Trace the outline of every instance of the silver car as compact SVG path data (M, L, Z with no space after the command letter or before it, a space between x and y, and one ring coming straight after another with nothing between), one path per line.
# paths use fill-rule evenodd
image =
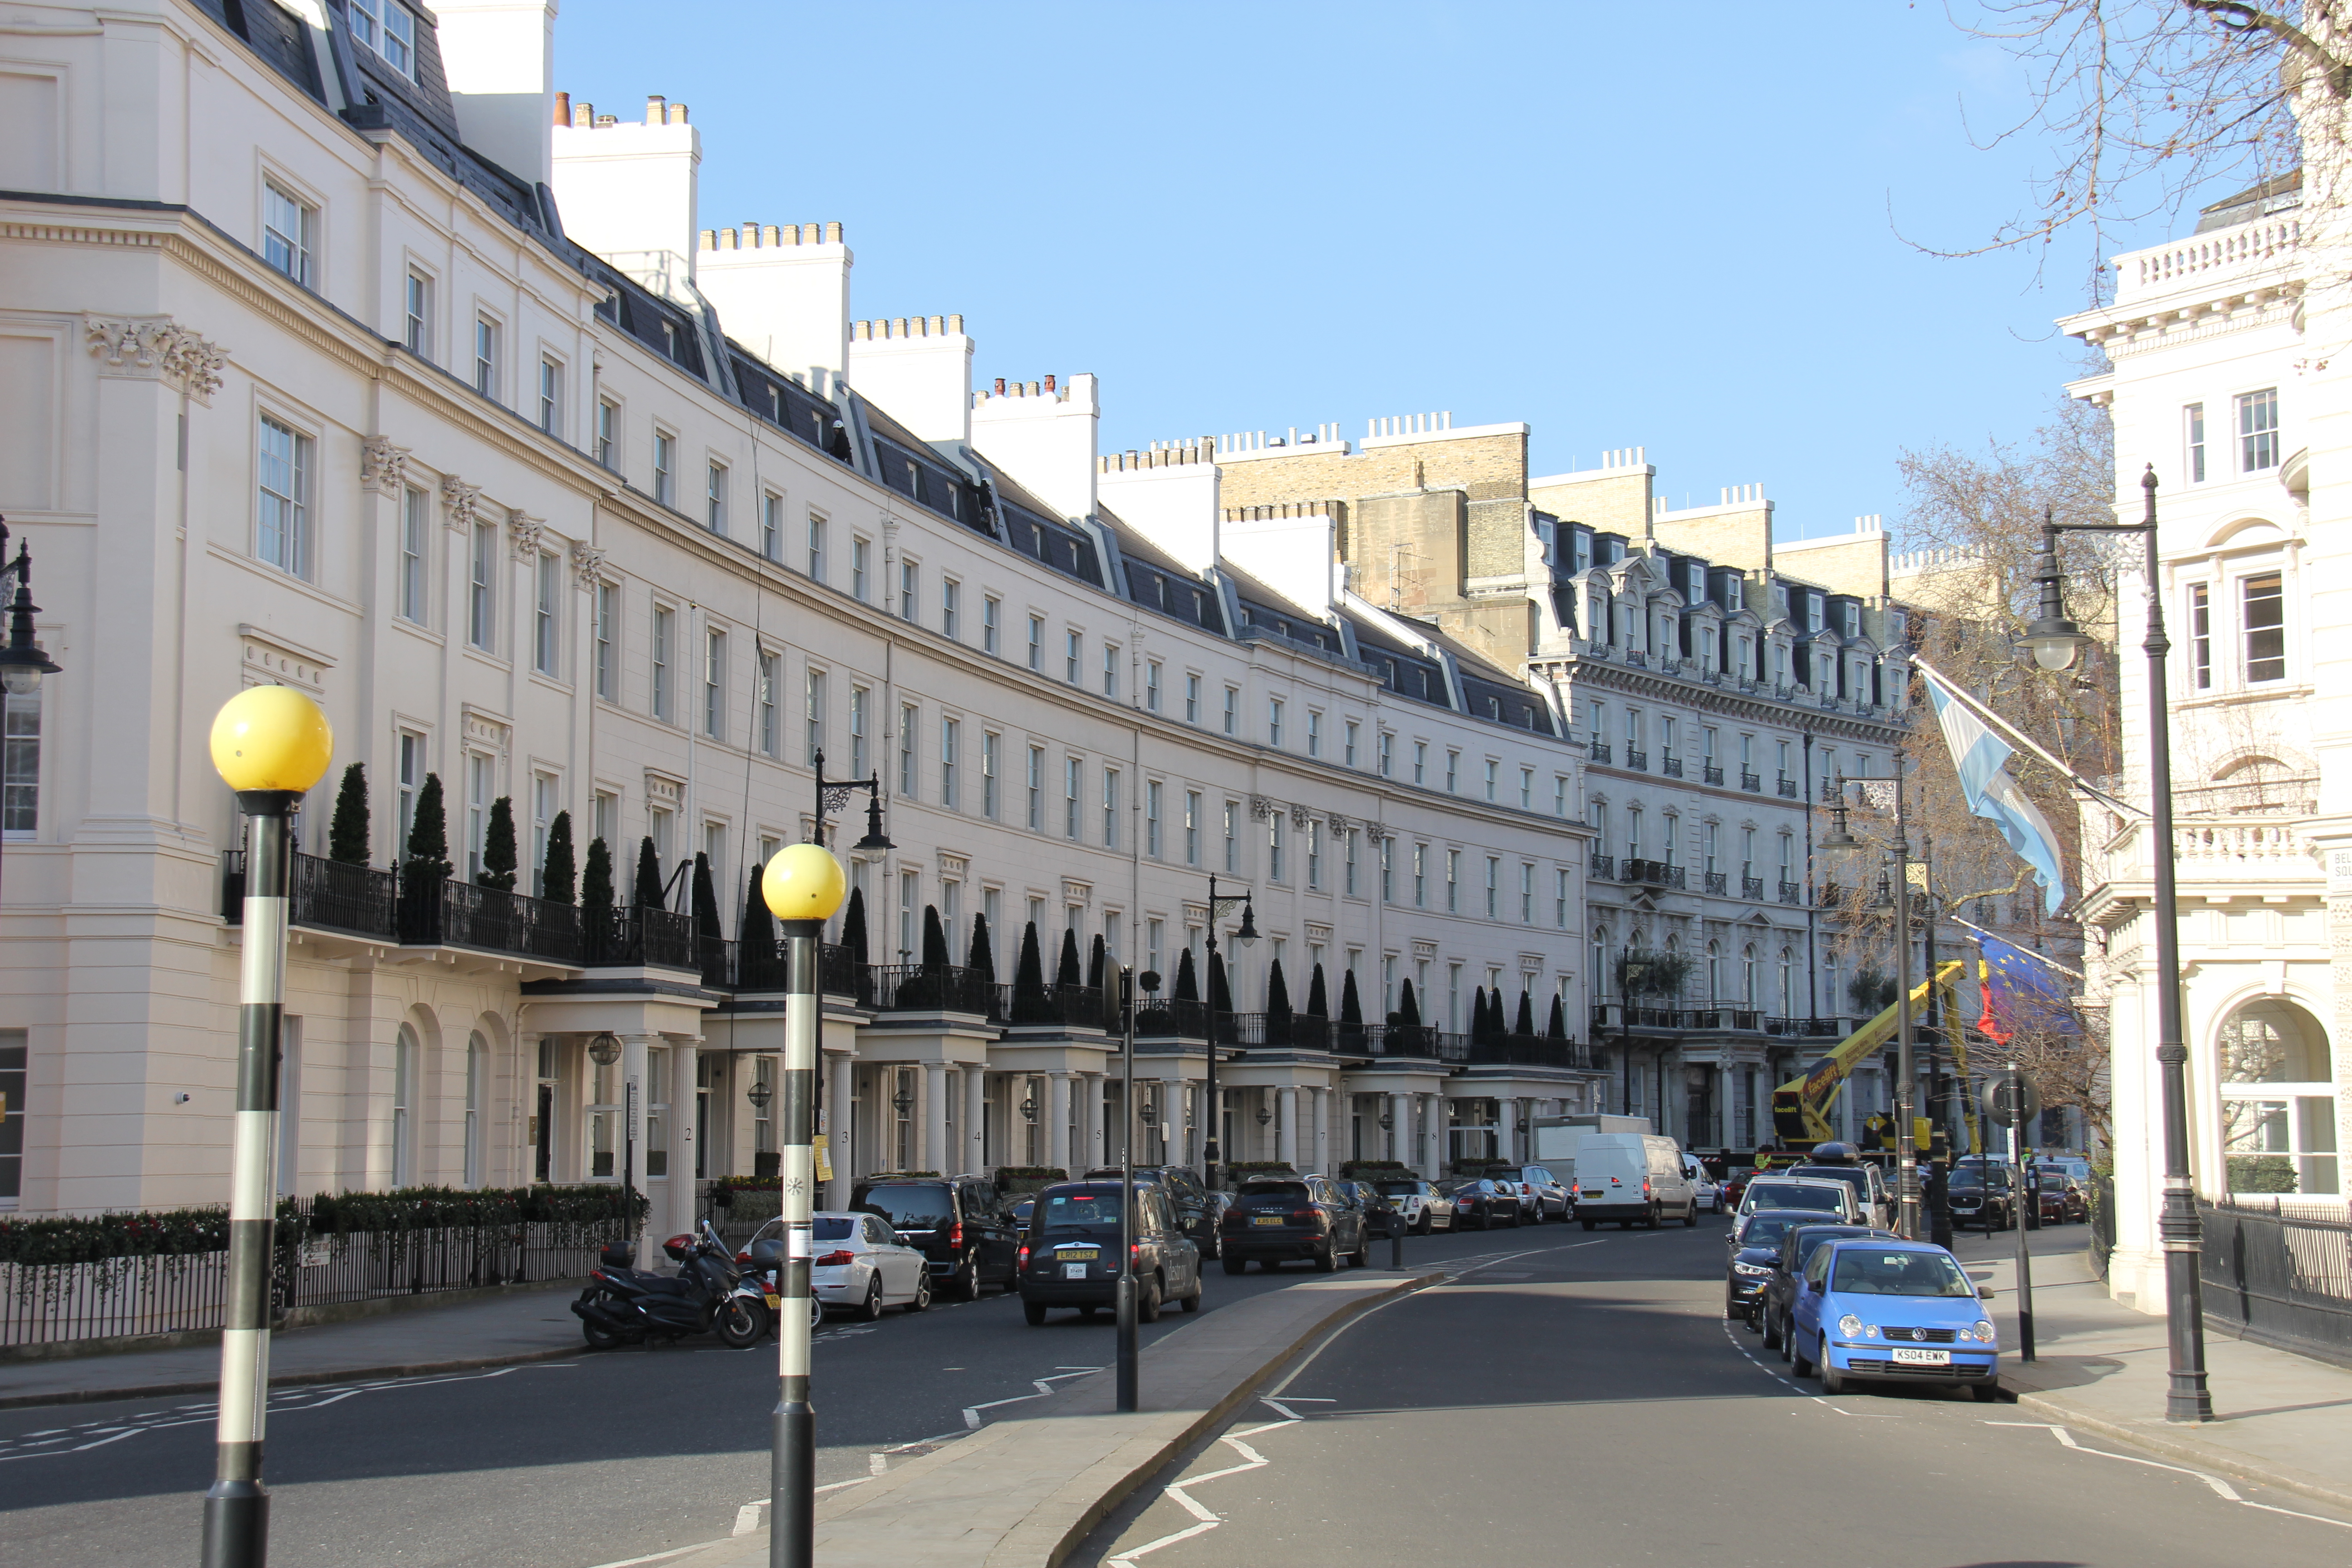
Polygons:
M1388 1177L1364 1184L1379 1191L1391 1207L1402 1216L1412 1234L1426 1235L1433 1228L1453 1228L1454 1206L1428 1180Z

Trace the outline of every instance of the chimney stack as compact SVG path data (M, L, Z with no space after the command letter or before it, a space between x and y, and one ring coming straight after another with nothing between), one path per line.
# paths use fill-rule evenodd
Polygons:
M554 0L436 0L433 7L443 64L461 137L466 144L530 184L551 183L553 133L560 110L552 84Z

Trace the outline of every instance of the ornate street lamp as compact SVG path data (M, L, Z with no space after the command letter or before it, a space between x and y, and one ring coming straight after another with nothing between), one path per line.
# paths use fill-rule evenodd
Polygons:
M824 755L820 749L814 757L815 802L812 843L824 846L827 816L844 807L853 793L864 789L868 795L866 832L852 849L863 853L886 853L897 847L883 831L879 800L878 773L861 781L827 780L824 772Z
M2205 1365L2200 1279L2201 1227L2192 1188L2185 1071L2188 1056L2183 1031L2167 668L2169 647L2159 586L2157 496L2158 480L2151 463L2143 474L2144 515L2140 523L2058 524L2047 510L2035 574L2040 592L2039 615L2026 629L2024 643L2038 667L2054 673L2070 668L2090 640L2065 614L2063 580L2056 560L2057 537L2062 531L2138 534L2144 539L2147 620L2144 643L2148 684L2148 764L2154 875L2159 1070L2165 1181L2158 1229L2165 1260L2169 1368L2166 1418L2169 1422L2204 1422L2213 1418Z
M1217 877L1210 877L1206 947L1210 961L1209 1035L1205 1089L1208 1124L1203 1143L1204 1186L1212 1192L1220 1189L1222 1110L1217 1084L1218 1047L1221 1031L1215 981L1218 972L1216 922L1238 905L1242 911L1242 924L1234 933L1234 941L1247 946L1258 939L1250 891L1244 889L1237 895L1221 895Z
M250 844L243 910L236 1118L232 1160L226 1300L222 1329L215 1476L203 1510L202 1561L205 1568L264 1568L268 1553L268 1496L262 1483L277 1181L278 1093L292 861L291 816L304 794L323 778L332 757L332 729L316 702L290 688L265 685L243 690L221 708L209 736L212 759L247 821ZM16 612L19 629L29 631L30 607L20 558Z
M783 1237L780 1294L783 1301L777 1322L779 1402L774 1412L772 1458L771 1568L811 1568L814 1554L814 1415L809 1394L814 1163L814 1124L819 1018L818 953L824 922L839 909L846 890L841 864L819 844L802 844L782 848L761 873L761 896L781 924L786 963L786 1009L779 1176L780 1215Z
M61 668L49 659L34 637L33 616L38 608L29 597L30 562L28 546L20 542L18 557L13 566L5 562L8 531L0 518L0 584L14 577L13 603L8 605L10 626L5 647L0 647L0 689L12 696L29 696L37 692L43 675L60 672Z

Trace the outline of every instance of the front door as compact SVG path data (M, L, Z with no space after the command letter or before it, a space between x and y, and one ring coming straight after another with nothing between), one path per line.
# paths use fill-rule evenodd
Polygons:
M535 1180L541 1184L551 1183L553 1143L554 1085L542 1082L537 1088L537 1113L534 1119L536 1136L535 1159Z

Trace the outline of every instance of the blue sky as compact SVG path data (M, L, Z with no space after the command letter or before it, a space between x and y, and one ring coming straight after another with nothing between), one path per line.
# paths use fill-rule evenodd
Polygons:
M1187 435L1337 422L1354 439L1369 416L1450 408L1456 425L1527 420L1538 474L1590 465L1603 448L1644 445L1672 505L1714 501L1721 486L1763 482L1787 537L1842 530L1862 512L1898 524L1900 448L2020 437L2043 420L2076 360L2048 323L2084 300L2086 245L2052 256L1939 259L1902 237L1960 248L1979 242L2023 202L2031 146L1977 151L1967 132L2020 109L2016 72L1996 47L1962 37L1938 4L1831 0L1802 8L1723 0L1635 4L961 4L565 0L558 33L557 85L625 119L653 92L688 103L703 137L703 223L842 221L856 259L852 306L859 318L961 312L977 342L976 377L1100 374L1106 450Z

